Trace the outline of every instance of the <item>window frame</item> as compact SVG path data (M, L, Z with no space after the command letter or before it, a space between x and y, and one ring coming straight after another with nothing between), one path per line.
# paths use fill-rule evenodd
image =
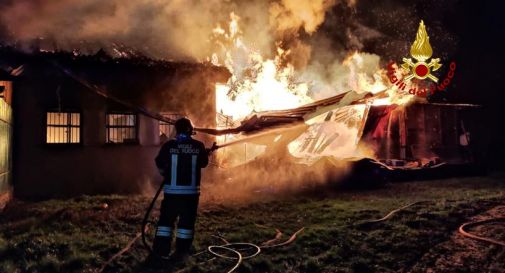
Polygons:
M131 111L107 111L105 114L105 145L139 145L139 117L138 113ZM124 137L122 142L110 142L110 130L113 129L127 129L125 128L131 129L129 128L134 128L134 140L132 141L124 142ZM121 115L128 116L130 115L134 117L134 126L126 125L109 125L109 115Z
M83 144L83 123L82 112L74 109L61 109L63 110L55 109L49 109L45 111L45 137L44 144L51 146L77 146ZM67 142L48 142L48 136L47 136L49 128L67 128ZM48 113L61 114L67 114L67 124L65 125L53 124L49 124L48 119ZM72 138L72 128L78 128L79 135L78 142L71 142ZM78 125L72 125L72 114L78 114Z
M172 126L173 127L172 129L175 134L175 126L166 122L162 121L163 120L158 120L158 136L160 144L160 145L164 143L163 141L162 143L161 136L162 131L161 128L163 126L168 126L168 127ZM164 117L171 119L175 120L174 121L180 118L185 117L185 115L179 113L169 112L161 112L160 115L162 115ZM168 135L165 136L169 139L170 139L170 136Z

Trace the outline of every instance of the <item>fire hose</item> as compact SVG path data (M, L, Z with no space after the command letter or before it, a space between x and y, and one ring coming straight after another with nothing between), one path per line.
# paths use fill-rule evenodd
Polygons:
M252 258L256 256L261 252L261 248L257 245L250 243L229 243L222 245L212 245L207 248L208 252L217 257L224 259L237 260L236 264L226 273L230 273L234 271L239 267L243 260ZM243 247L256 249L254 253L246 256L243 256L240 251L243 249L236 250L235 248L242 247ZM215 249L221 249L233 253L236 257L229 256L217 253Z
M499 218L492 218L473 222L469 222L464 224L459 227L459 231L463 236L477 240L493 244L499 245L505 247L505 241L501 241L486 237L476 235L465 230L465 228L474 227L474 226L483 225L491 223L501 222L505 222L505 217L501 217Z
M367 224L378 223L386 220L398 212L412 206L424 203L432 202L430 201L417 201L403 206L399 208L395 209L391 211L383 217L379 219L369 220L362 223L360 224Z
M461 225L458 230L459 233L468 238L469 238L497 245L504 246L505 248L505 241L502 241L487 237L476 235L467 231L466 228L467 228L494 223L501 222L505 222L505 217L498 217L496 218L491 218L472 222L468 222ZM418 204L432 202L430 201L418 201L403 206L399 208L395 209L391 211L383 217L379 219L366 221L360 224L370 224L382 222L386 220L396 213L407 208Z
M207 251L216 257L231 260L236 260L235 265L226 273L231 273L237 269L241 264L243 260L252 258L260 254L261 250L264 249L279 247L287 245L294 241L298 234L302 232L305 228L302 228L297 231L287 240L281 243L275 244L271 244L276 241L277 241L282 233L278 230L275 238L264 243L260 246L252 243L230 243L223 239L226 243L223 245L214 245L208 246ZM141 234L142 242L145 248L148 250L149 254L153 254L153 250L146 240L146 232L148 229L149 219L156 202L160 195L165 183L161 183L146 211L146 212L142 221ZM211 152L222 147L228 146L241 141L232 142L219 146L217 146L215 142L212 147L207 151ZM254 253L243 256L241 252L246 249L254 249ZM222 250L233 253L234 256L223 255L217 252L218 250Z
M148 243L147 244L146 236L146 232L149 219L150 215L161 192L165 183L161 182L159 187L154 196L146 212L142 221L142 225L141 230L142 241L144 245L151 255L152 249ZM207 153L209 154L223 146L219 146L214 142L211 148L207 149ZM227 144L230 145L232 144Z
M150 254L152 253L152 249L150 245L147 243L146 236L146 231L148 224L149 218L156 202L163 188L164 184L165 183L161 183L159 188L158 189L147 210L142 221L141 231L141 235L143 244Z
M275 241L274 240L270 240L265 243L266 245L259 246L255 244L251 243L229 243L225 241L225 245L214 245L208 246L207 251L213 255L220 258L224 259L233 260L237 260L234 266L227 272L230 273L234 271L239 267L243 260L252 258L258 255L261 251L261 249L265 249L284 246L289 244L295 240L298 234L302 232L305 228L302 228L297 231L287 240L281 243L272 245L268 243ZM161 184L147 209L142 222L141 235L143 244L150 254L152 254L152 248L148 243L146 239L146 233L150 215L161 192L163 188L163 182ZM254 253L245 256L241 254L240 250L244 250L244 247L252 249L255 249ZM218 250L224 250L230 252L234 254L234 256L230 256L221 254L216 251Z
M149 252L150 253L152 253L152 249L147 242L146 238L146 234L145 234L149 219L149 218L157 200L163 188L164 184L165 183L161 182L159 187L155 194L155 195L147 209L146 212L142 221L142 225L141 230L142 241L145 247ZM246 140L247 139L242 139L234 141L233 141L219 145L217 145L215 141L211 147L207 149L207 153L209 154L218 149L221 148L232 145L240 143Z
M230 257L216 253L213 249L222 249L231 252L238 256L238 261L236 265L230 272L234 271L241 263L243 259L251 258L255 256L260 253L260 248L254 244L244 243L237 244L230 244L219 246L209 246L208 251L214 255L221 258L230 259ZM160 183L160 185L147 209L142 221L141 232L142 241L144 246L148 251L151 255L153 253L151 247L148 243L146 239L146 233L149 220L151 213L160 194L163 188L164 183ZM257 248L257 252L255 254L243 257L241 253L233 249L232 247L237 246L242 246L247 245L251 247ZM239 141L235 141L219 146L214 142L212 147L209 149L207 149L208 153L209 153L222 147L228 146L234 144Z
M141 237L143 245L147 249L150 254L152 253L152 249L147 242L146 237L146 233L148 229L148 224L149 218L157 200L163 188L164 183L160 183L159 187L155 194L155 195L147 209L141 224L141 232L134 237L134 239L129 242L128 245L113 256L99 269L95 272L100 273L115 259L123 254L128 251L138 238ZM208 153L209 153L221 147L217 146L214 142L213 145L210 149L207 149ZM227 144L230 145L232 144ZM241 258L242 261L242 257Z
M269 244L272 242L276 241L280 239L277 235L282 234L277 229L277 234L275 238L264 243L259 246L255 244L249 243L228 243L226 240L224 245L212 245L207 248L208 252L215 256L219 258L231 260L237 260L236 264L226 273L231 273L239 267L243 260L249 259L254 257L261 253L261 249L269 249L284 246L289 244L295 240L298 234L302 232L305 228L302 228L297 231L291 235L289 239L281 243L275 244ZM224 250L233 253L236 257L220 254L214 251L218 249ZM256 250L255 252L244 257L240 251L251 248ZM244 248L240 248L238 247L246 247Z

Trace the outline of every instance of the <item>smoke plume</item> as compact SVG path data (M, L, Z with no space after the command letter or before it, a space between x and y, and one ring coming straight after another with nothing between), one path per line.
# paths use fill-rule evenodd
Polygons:
M315 32L321 23L324 21L326 10L335 4L335 0L323 0L307 1L287 0L283 0L280 2L273 2L270 8L270 21L272 26L274 26L277 32L282 35L286 33L290 35L299 31L301 27L305 32L310 34Z
M335 0L300 1L286 0L270 2L264 1L177 0L171 1L149 0L130 1L114 0L107 1L95 0L84 1L76 0L47 1L43 0L17 0L2 4L3 8L0 20L6 27L12 41L26 45L37 41L37 46L50 49L77 50L83 53L92 53L102 47L114 52L114 48L124 47L131 48L151 57L184 60L203 60L211 55L215 49L209 39L212 29L228 20L230 12L238 12L242 19L245 40L251 41L257 49L265 53L273 48L273 43L280 38L288 40L298 35L299 31L312 34L324 20L327 9L334 5Z
M45 41L50 45L65 50L77 50L93 52L102 47L108 49L115 44L123 45L140 51L148 56L176 58L182 59L203 57L200 52L206 52L205 40L209 34L216 16L222 13L221 8L221 1L213 0L206 1L184 0L167 1L149 0L129 1L113 0L109 1L93 0L88 1L74 0L51 1L39 0L22 0L12 2L4 8L1 18L15 40L23 43L38 39Z

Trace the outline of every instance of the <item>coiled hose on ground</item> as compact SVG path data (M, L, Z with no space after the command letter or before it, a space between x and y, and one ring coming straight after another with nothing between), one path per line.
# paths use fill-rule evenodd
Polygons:
M212 245L207 248L207 251L213 255L219 258L231 260L236 260L235 265L226 273L231 273L239 267L243 260L252 258L260 254L262 249L278 247L286 245L295 240L297 235L305 229L302 228L296 232L285 242L273 245L271 243L279 239L277 235L275 239L265 242L262 246L250 243L230 243L223 239L226 244L220 245ZM505 242L486 237L479 236L471 233L464 229L467 228L490 223L505 222L505 217L501 218L494 218L478 221L465 223L460 226L458 230L463 236L482 241L502 246L505 246ZM163 183L156 193L147 210L142 223L142 241L147 250L151 253L153 251L146 240L146 234L148 221L152 210L160 194L163 187ZM417 201L393 210L380 219L366 221L365 223L370 224L385 221L398 212L412 206L424 203L428 203L433 201ZM253 253L246 256L243 256L241 252L246 249L254 249ZM224 255L217 252L216 250L223 250L232 253L233 256Z
M264 243L260 246L252 243L230 243L225 240L225 244L221 245L214 245L208 246L207 251L213 255L219 258L231 260L236 260L235 265L227 272L230 273L236 270L244 260L252 258L260 254L261 250L264 249L284 246L289 244L295 240L298 234L302 232L305 228L301 228L290 236L290 238L282 243L274 244L273 243L279 240L281 236L275 236L277 237ZM149 218L157 200L163 188L163 184L162 182L150 204L147 209L142 221L141 234L143 244L150 254L152 254L152 248L148 243L146 237L146 232L148 229ZM253 253L245 256L240 252L247 249L254 249ZM233 256L224 255L216 251L223 250L233 254ZM283 235L277 229L277 235Z

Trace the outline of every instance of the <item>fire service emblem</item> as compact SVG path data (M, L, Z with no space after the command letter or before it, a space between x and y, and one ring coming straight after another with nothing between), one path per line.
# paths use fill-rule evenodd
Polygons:
M418 62L413 62L411 58L403 58L402 68L411 72L409 75L405 77L406 82L414 77L421 80L423 80L427 78L435 82L438 82L438 78L431 74L431 71L437 71L442 65L439 58L432 58L430 62L426 62L431 58L433 52L431 46L429 42L429 38L423 21L421 20L418 30L416 38L410 49L410 55Z
M410 49L411 58L404 58L401 67L408 74L401 78L397 76L394 62L389 62L387 69L388 78L392 84L396 85L399 91L405 91L411 94L426 97L432 95L436 92L443 91L450 85L456 69L456 63L451 61L447 74L441 83L438 83L439 79L431 73L438 70L443 66L440 62L440 58L432 58L433 51L429 41L429 39L424 22L421 20L417 33L416 38ZM410 80L415 79L421 80L414 83ZM422 81L426 79L430 80L426 83L422 84Z

